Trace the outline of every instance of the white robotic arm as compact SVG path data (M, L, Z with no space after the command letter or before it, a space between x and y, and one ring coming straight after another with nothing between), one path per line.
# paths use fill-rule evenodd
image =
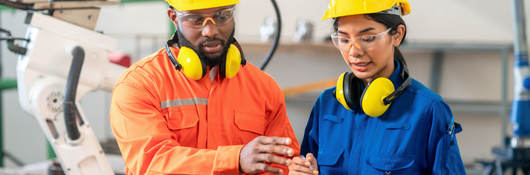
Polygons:
M24 110L32 114L38 122L53 147L66 174L81 175L114 174L90 125L84 116L78 102L87 92L97 90L111 91L114 83L119 76L126 68L112 63L107 60L108 54L116 49L116 40L94 31L71 24L47 15L36 13L29 13L26 22L29 26L26 37L30 40L27 46L27 53L19 58L17 66L17 72L19 99L20 103ZM67 79L69 75L70 68L77 69L71 64L75 54L78 61L73 63L80 69L77 89L73 88L74 94L72 106L74 107L70 113L74 116L68 121L73 121L73 125L66 127L63 106ZM77 131L78 133L72 135L72 131Z

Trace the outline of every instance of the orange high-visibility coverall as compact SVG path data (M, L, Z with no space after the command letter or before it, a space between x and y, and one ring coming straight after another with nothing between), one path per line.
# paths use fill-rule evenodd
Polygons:
M210 72L200 80L189 79L180 71L176 70L168 58L164 48L155 53L131 66L118 80L114 88L110 113L110 121L120 149L127 167L127 175L162 174L239 174L239 154L242 147L258 136L273 136L288 137L292 139L291 147L295 150L295 155L299 155L299 145L287 116L283 94L275 81L267 74L250 64L243 66L235 77L229 79L221 78L218 73L213 79L209 76ZM170 47L174 55L178 55L178 49ZM288 172L287 168L282 166L284 172Z

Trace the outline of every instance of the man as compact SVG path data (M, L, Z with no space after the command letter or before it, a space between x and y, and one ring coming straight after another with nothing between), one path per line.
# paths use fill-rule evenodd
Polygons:
M264 172L277 174L286 173L290 157L299 154L299 146L287 116L283 94L277 84L271 77L254 66L245 62L238 44L233 37L235 27L233 17L234 7L240 0L167 0L171 7L167 12L177 31L165 48L131 66L119 79L114 87L110 116L110 121L126 165L127 175L162 174L231 174Z

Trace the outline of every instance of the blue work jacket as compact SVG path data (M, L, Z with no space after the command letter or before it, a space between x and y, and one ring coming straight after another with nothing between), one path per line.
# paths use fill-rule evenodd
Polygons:
M300 153L304 155L310 152L316 156L319 167L320 174L324 175L331 174L359 174L366 175L389 174L404 174L408 175L425 174L457 175L465 173L455 135L462 130L459 124L454 123L454 119L449 107L440 96L430 90L417 81L412 79L411 85L398 97L394 100L388 110L381 117L370 117L363 113L361 108L350 110L345 109L334 97L335 88L328 89L321 94L315 103L306 127ZM401 66L395 63L396 68L390 78L397 88L403 81L399 75Z

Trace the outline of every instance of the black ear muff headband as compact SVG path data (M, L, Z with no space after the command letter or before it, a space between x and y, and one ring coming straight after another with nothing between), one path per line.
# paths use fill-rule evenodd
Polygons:
M398 64L402 64L401 78L404 80L402 84L391 94L383 99L383 103L386 105L390 104L394 99L403 93L406 88L410 86L411 82L409 73L408 72L408 68L403 64L399 62L398 63Z

